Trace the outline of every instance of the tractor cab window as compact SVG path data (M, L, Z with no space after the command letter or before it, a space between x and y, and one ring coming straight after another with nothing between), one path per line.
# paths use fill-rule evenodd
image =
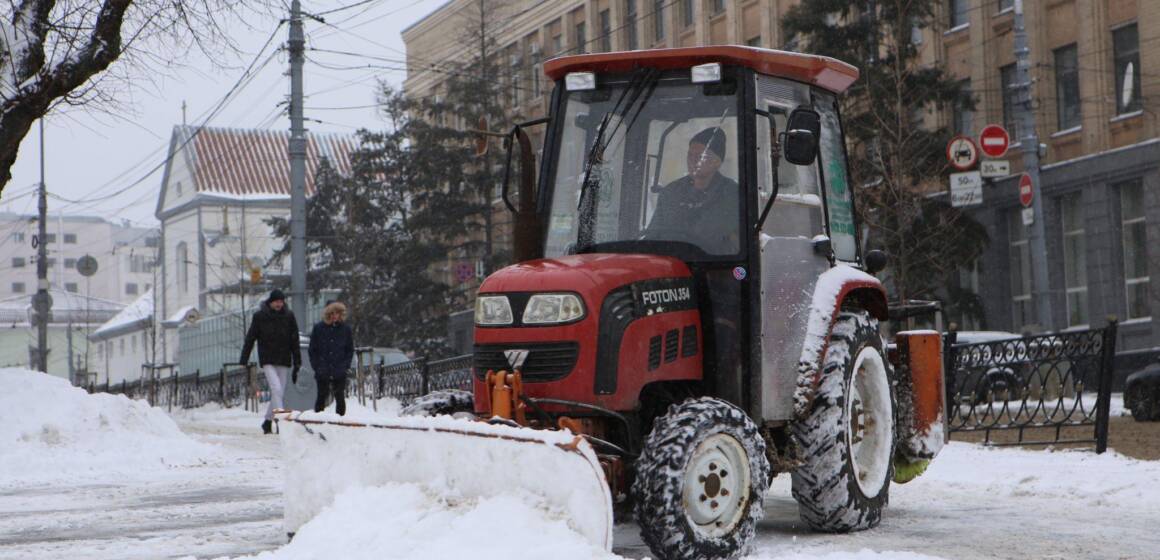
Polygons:
M636 77L617 84L605 84L597 90L567 92L549 208L546 257L582 252L646 251L673 255L686 260L717 260L734 258L741 252L742 194L739 181L736 85L724 84L691 84L687 75Z
M857 247L854 218L853 199L847 168L847 161L841 126L837 109L836 99L832 94L816 93L815 107L821 118L821 134L819 140L818 160L824 179L827 208L827 219L831 241L835 257L842 261L853 262L857 260Z

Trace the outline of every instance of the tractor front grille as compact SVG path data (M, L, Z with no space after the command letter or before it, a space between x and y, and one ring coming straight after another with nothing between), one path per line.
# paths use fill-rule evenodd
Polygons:
M528 354L520 371L524 382L542 382L558 380L568 375L575 367L579 352L579 345L575 342L553 342L551 343L533 343L475 344L474 349L473 366L476 376L482 379L489 370L498 371L512 369L505 354L506 350L527 350Z

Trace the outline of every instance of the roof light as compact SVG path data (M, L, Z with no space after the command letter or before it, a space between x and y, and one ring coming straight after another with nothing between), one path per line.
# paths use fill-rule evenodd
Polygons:
M566 74L565 79L566 90L571 91L594 90L596 87L596 78L594 73L590 72L573 72Z
M721 65L718 63L709 63L691 67L691 81L694 83L715 83L721 81Z

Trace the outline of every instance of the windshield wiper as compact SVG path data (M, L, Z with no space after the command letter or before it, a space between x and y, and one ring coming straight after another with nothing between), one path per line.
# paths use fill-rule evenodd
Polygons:
M632 126L647 100L655 89L660 73L657 69L640 69L635 72L609 112L603 116L585 161L585 172L581 185L581 191L577 207L579 223L575 253L582 253L594 243L596 205L599 197L600 173L593 174L593 168L603 165L607 142L611 140L624 122L627 114L639 100L640 106L625 129L625 135ZM609 124L614 116L619 117L618 123L606 140L605 136ZM647 88L649 93L642 97L642 93Z

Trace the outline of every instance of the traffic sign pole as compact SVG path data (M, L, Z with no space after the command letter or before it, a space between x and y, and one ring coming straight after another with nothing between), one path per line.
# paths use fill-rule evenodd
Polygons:
M1016 105L1025 171L1034 188L1043 189L1040 177L1039 146L1034 113L1032 109L1029 41L1024 22L1024 0L1014 0L1014 51L1016 62L1017 78L1013 88L1019 94ZM1032 294L1038 326L1042 332L1055 329L1047 273L1047 258L1042 191L1038 196L1032 196L1033 222L1030 227L1029 240L1032 265Z

